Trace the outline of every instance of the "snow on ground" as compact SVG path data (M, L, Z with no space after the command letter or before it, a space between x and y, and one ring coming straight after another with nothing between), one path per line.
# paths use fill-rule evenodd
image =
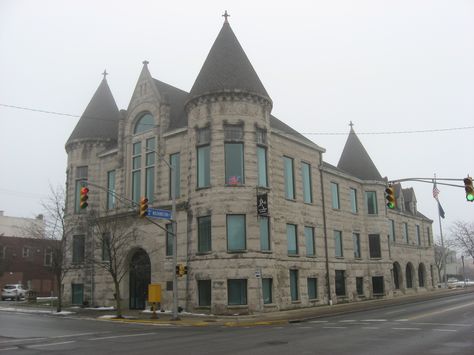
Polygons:
M7 307L0 307L0 311L14 312L31 313L51 314L52 315L68 315L73 314L76 312L65 311L57 312L49 310L41 309L27 308Z

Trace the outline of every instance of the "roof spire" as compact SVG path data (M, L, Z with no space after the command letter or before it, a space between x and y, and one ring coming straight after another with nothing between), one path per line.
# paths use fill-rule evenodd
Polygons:
M104 76L104 80L106 80L106 77L109 73L106 72L106 69L103 70L105 71L101 74Z
M225 18L225 23L228 23L228 17L230 17L230 16L227 12L227 10L225 10L225 13L221 16Z
M149 63L149 61L145 60L141 63L145 66L147 66Z
M349 125L352 131L354 125L352 121L350 121Z

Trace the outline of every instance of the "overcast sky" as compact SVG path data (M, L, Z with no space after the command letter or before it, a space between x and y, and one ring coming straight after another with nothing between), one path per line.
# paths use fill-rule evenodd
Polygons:
M222 25L224 9L229 12L231 26L273 101L273 114L326 149L324 160L336 166L349 132L349 121L353 121L355 130L381 174L391 179L418 177L464 178L468 173L474 176L474 0L432 0L284 1L142 1L44 1L0 0L0 208L7 216L32 217L42 212L39 200L47 198L50 186L65 184L66 156L64 146L79 118L10 108L6 105L78 115L82 114L102 79L101 74L105 68L110 74L107 79L119 108L126 110L144 60L150 61L149 68L153 77L184 90L189 91ZM446 213L443 230L447 236L451 222L456 220L473 221L474 203L466 203L463 188L439 186L441 202ZM439 234L437 209L430 184L406 182L402 186L415 188L419 210L434 221L435 236ZM383 135L362 133L455 129L448 131Z

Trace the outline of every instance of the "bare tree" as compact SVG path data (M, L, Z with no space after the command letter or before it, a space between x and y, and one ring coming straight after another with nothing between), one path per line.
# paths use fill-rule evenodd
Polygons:
M455 221L451 227L451 237L453 240L455 245L464 253L474 258L474 223L470 223L461 221Z
M131 217L130 213L118 213L118 210L107 210L101 215L92 209L89 214L88 222L93 232L93 236L94 250L101 250L101 255L91 255L89 261L106 271L111 276L114 286L116 309L116 318L122 318L122 297L120 289L120 285L130 269L130 264L128 258L128 253L130 246L135 244L137 237L136 217Z

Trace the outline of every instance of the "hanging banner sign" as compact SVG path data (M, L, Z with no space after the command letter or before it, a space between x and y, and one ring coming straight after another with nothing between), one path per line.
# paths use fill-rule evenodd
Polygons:
M267 216L268 214L268 194L266 193L262 194L258 194L257 197L257 214L260 216Z

